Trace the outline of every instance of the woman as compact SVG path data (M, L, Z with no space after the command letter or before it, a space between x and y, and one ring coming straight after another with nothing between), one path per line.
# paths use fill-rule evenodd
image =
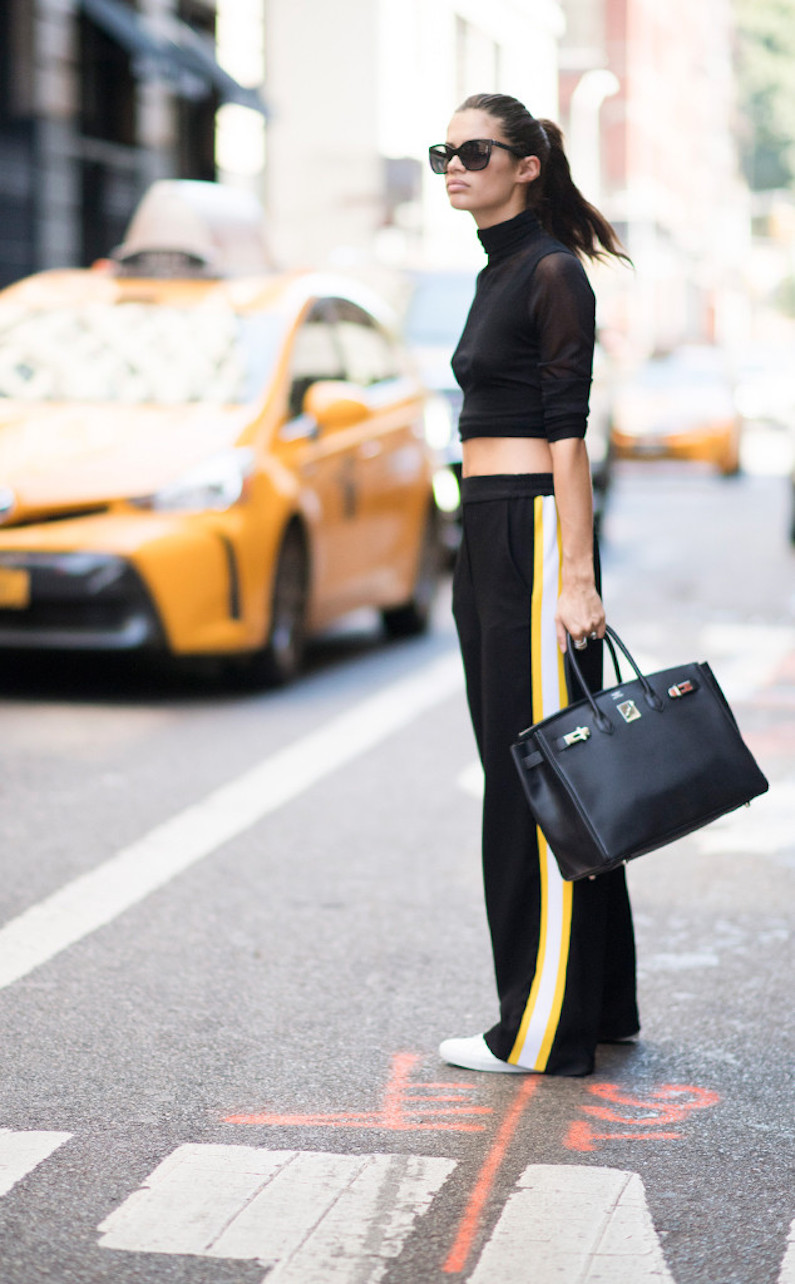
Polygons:
M599 593L589 464L584 442L594 342L594 296L579 257L623 256L611 227L574 187L557 125L536 119L514 98L495 94L470 96L451 118L447 142L430 148L431 168L444 176L451 206L471 213L488 258L452 366L465 395L459 426L463 444L463 538L454 576L453 606L466 674L468 702L485 776L483 851L485 893L501 1016L487 1034L444 1040L439 1053L446 1062L474 1070L577 1075L592 1073L597 1042L630 1040L638 1031L633 930L623 868L593 880L565 884L526 804L509 750L519 731L567 703L564 657L568 634L582 654L580 666L595 689L601 685L601 653L606 617Z

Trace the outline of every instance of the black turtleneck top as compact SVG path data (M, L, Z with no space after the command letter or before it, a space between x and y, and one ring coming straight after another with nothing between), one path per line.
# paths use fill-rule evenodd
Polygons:
M461 338L452 359L453 372L465 395L458 427L462 440L474 437L545 437L550 441L585 436L594 346L594 295L583 266L575 254L543 230L532 212L527 210L507 221L477 232L489 261L478 277L475 296Z

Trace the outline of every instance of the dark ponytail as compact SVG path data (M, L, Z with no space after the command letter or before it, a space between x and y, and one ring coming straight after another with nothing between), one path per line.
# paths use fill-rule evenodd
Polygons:
M536 155L541 165L539 177L528 186L528 204L546 231L581 256L596 259L612 256L631 262L622 248L614 229L601 213L587 201L573 182L560 127L550 120L536 118L516 99L502 94L477 94L467 98L457 110L480 110L500 121L506 141L526 156Z

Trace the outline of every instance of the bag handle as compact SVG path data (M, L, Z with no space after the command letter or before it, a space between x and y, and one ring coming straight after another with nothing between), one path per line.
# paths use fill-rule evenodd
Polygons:
M653 689L632 655L618 634L610 625L606 625L605 639L613 661L617 682L621 682L620 668L615 648L617 646L631 666L642 687L645 702L651 708L657 711L662 711L664 707L663 702ZM612 732L613 728L611 723L600 711L591 692L584 679L575 656L575 649L571 636L567 634L567 652L572 671L577 679L583 693L591 706L597 728L606 733Z

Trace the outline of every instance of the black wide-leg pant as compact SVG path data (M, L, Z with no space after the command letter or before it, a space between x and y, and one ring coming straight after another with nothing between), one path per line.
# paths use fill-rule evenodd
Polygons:
M554 1075L581 1075L593 1072L596 1043L630 1036L638 1031L633 927L623 867L592 880L565 882L528 808L509 749L521 730L569 703L564 659L557 645L554 618L560 583L560 535L551 474L465 477L463 484L463 536L453 582L453 608L464 662L468 703L485 777L482 838L485 894L500 1006L500 1020L486 1035L486 1042L496 1057L529 1069ZM581 667L592 690L601 687L601 643L591 643L583 653Z

